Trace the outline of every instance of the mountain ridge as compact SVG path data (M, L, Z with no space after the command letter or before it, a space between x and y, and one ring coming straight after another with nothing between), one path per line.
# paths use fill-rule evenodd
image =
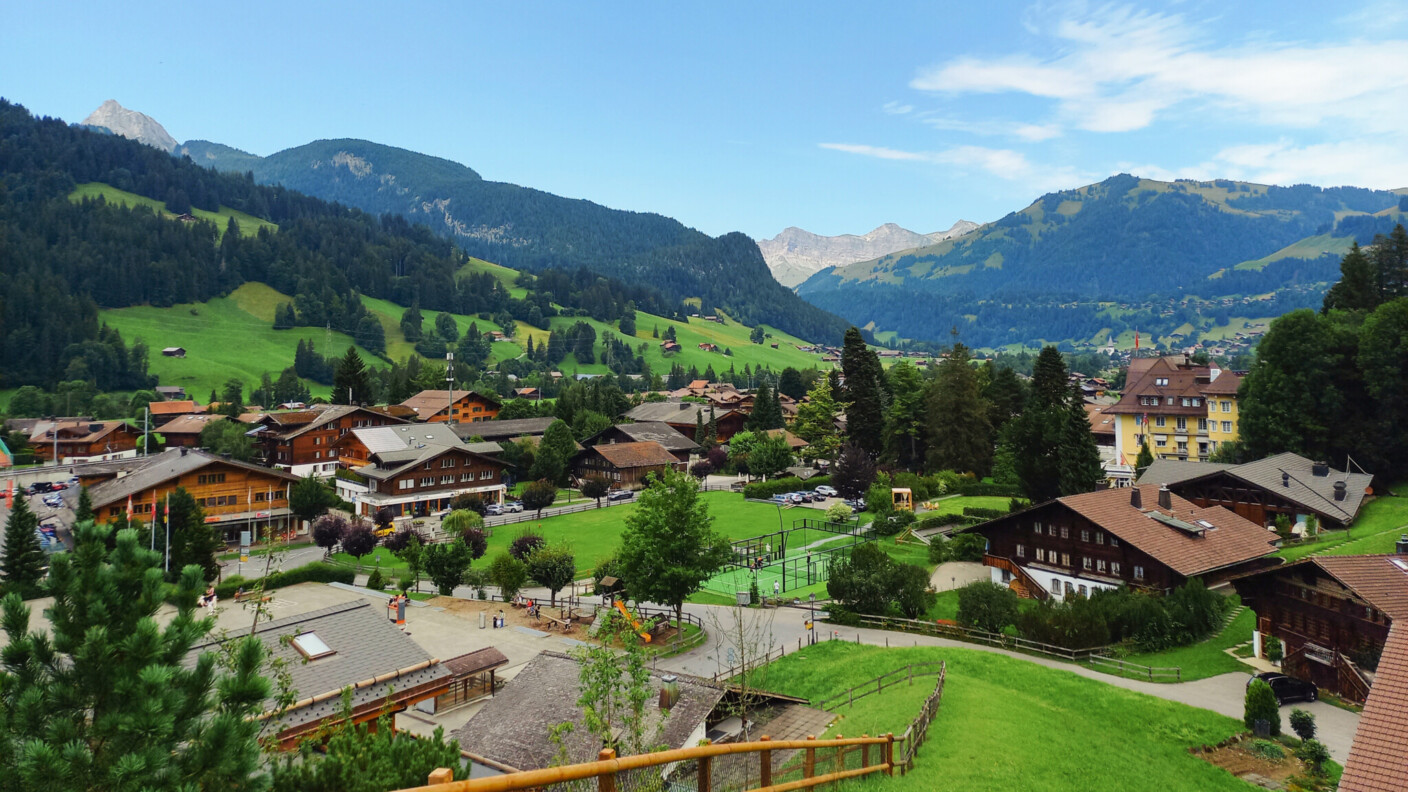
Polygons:
M980 224L958 219L948 230L923 234L911 231L893 223L886 223L864 234L821 235L793 226L787 228L772 238L755 240L776 281L794 289L813 274L828 267L849 264L931 244L968 233Z
M114 134L135 140L170 153L176 150L177 142L155 119L140 112L126 108L115 100L109 98L84 119L81 124L108 130Z

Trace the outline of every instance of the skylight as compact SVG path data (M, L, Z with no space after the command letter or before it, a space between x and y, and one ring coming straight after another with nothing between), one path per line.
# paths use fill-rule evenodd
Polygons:
M1216 526L1206 520L1198 519L1196 523L1206 529L1210 530L1214 530Z
M335 653L315 632L308 632L294 636L291 640L294 647L308 660L314 660Z
M1395 559L1390 559L1393 564L1402 570L1408 571L1408 562L1402 559L1394 558Z

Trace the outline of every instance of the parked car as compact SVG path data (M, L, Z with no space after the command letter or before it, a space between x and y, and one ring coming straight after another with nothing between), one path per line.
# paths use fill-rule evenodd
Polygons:
M607 497L609 501L619 501L630 500L634 495L634 490L614 490L609 493Z
M390 536L395 533L397 529L394 524L388 523L374 528L374 535L378 538L385 538Z
M857 511L865 511L865 503L863 499L853 499L842 501L848 506Z
M781 504L791 503L789 495L790 494L780 493L771 496L770 501Z
M55 492L62 491L68 488L68 484L61 482L54 482L50 484L50 491Z
M1270 686L1279 704L1283 705L1290 702L1305 701L1316 701L1318 697L1318 688L1314 683L1293 678L1279 672L1262 672L1250 678L1247 684L1249 687L1255 679L1267 682Z
M791 503L800 504L807 501L802 492L793 492L788 494L788 498Z
M26 494L31 495L53 492L52 484L49 482L37 482L30 485L26 490Z
M839 492L829 485L819 485L814 490L815 494L828 498L837 496Z
M62 497L56 494L51 494L44 497L43 501L44 505L53 508L59 508L63 506L63 502Z
M507 512L516 513L520 513L524 511L524 505L519 501L514 501L504 504L504 510Z
M504 506L497 503L486 505L485 516L502 516L505 512Z

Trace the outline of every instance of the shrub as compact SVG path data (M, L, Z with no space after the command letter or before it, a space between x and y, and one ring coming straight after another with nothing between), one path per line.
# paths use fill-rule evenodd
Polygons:
M1258 757L1271 761L1279 761L1285 758L1285 750L1280 744L1267 740L1258 739L1251 742L1249 752Z
M509 554L519 561L525 561L533 551L546 544L546 540L542 535L531 529L526 529L518 534L512 541L509 548Z
M415 528L408 527L400 530L383 540L383 547L398 555L409 546L411 538L417 539L423 547L427 543L423 534Z
M353 584L355 580L355 571L347 567L335 566L320 562L315 562L283 572L274 573L264 578L266 590L308 582L337 583ZM242 586L249 591L259 579L250 580L234 576L216 586L216 594L221 598L229 598Z
M598 561L593 571L593 595L602 595L601 580L605 577L615 577L624 583L624 579L621 575L621 566L618 556L614 554Z
M854 513L851 507L840 501L833 501L827 508L825 512L827 521L838 523L842 523L850 521Z
M483 530L476 528L469 528L462 534L461 539L465 545L469 548L472 559L476 560L484 556L487 551L487 535Z
M375 568L369 576L367 581L364 587L374 590L380 591L385 589L386 583L379 568Z
M372 552L376 545L377 539L371 527L364 522L358 521L352 525L342 539L342 550L360 561L362 557Z
M408 577L401 577L397 583L397 590L403 594L404 594L410 591L414 584L413 578Z
M348 530L349 524L344 518L331 514L325 514L316 519L312 525L311 532L315 545L329 552L340 543Z
M1284 647L1281 641L1274 637L1267 637L1265 641L1264 652L1268 660L1273 663L1278 663L1284 658Z
M909 511L901 510L892 512L887 516L877 518L874 522L874 526L878 534L882 536L892 536L900 533L915 522L915 515Z
M981 562L986 551L987 541L981 534L971 533L961 533L946 540L936 536L932 538L929 548L929 559L931 563L943 563L952 561L971 562Z
M809 491L818 486L831 484L831 477L827 475L819 475L803 481L796 477L783 477L764 482L756 482L745 485L743 493L745 498L751 499L766 500L774 495L797 491Z
M1014 485L991 482L986 482L976 479L965 479L956 487L958 494L973 496L999 496L1016 497L1021 495L1020 488Z
M1030 639L1071 649L1084 649L1107 645L1111 640L1111 630L1100 605L1084 597L1067 597L1060 602L1050 599L1037 603L1035 607L1019 612L1017 619L1017 626L1020 633Z
M441 524L441 528L445 533L456 536L462 536L469 530L483 529L484 525L484 520L482 515L470 509L455 509L444 517Z
M1316 733L1316 725L1314 715L1307 711L1297 708L1292 710L1288 720L1292 730L1301 740L1306 741L1312 740Z
M968 516L981 518L985 520L993 519L1004 516L1010 512L999 509L969 506L963 509L963 515Z
M488 570L488 579L490 583L499 587L502 597L506 600L512 599L519 591L527 580L528 573L526 564L508 553L499 553L492 562Z
M932 605L933 595L928 589L928 572L921 567L896 562L875 544L864 544L854 548L848 558L833 562L827 586L828 594L849 610L857 613L886 615L894 604L904 616L911 618L921 615Z
M701 460L693 464L690 469L691 474L697 478L703 479L714 473L714 468L712 464L706 460Z
M1257 721L1265 721L1269 724L1271 736L1275 736L1281 734L1281 725L1278 702L1270 686L1264 680L1256 679L1247 687L1244 703L1244 724L1248 730L1254 730Z
M1326 767L1331 758L1328 748L1320 741L1313 739L1306 739L1296 751L1296 757L1302 761L1311 775L1317 778L1323 778L1329 774Z
M958 589L958 601L957 620L962 624L989 632L998 633L1014 622L1018 611L1018 596L1008 588L989 581L978 581Z

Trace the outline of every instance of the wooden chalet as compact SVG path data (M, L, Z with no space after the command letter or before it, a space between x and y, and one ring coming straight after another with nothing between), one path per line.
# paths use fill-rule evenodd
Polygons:
M486 441L501 442L526 438L541 438L548 427L558 419L551 417L514 419L505 420L499 419L468 424L452 423L450 428L460 437L467 440L472 437L479 437Z
M211 423L226 420L226 416L219 414L191 414L177 416L164 423L160 428L159 432L168 448L176 447L195 448L200 445L199 438L205 427Z
M206 412L205 408L198 406L193 400L177 400L173 401L153 401L148 406L152 428L159 429L167 423L180 416L201 414Z
M1231 581L1244 602L1258 616L1252 643L1257 657L1265 657L1266 638L1275 637L1284 644L1283 670L1289 675L1315 682L1318 686L1354 701L1365 701L1391 632L1408 630L1408 542L1400 542L1399 555L1314 556L1298 562L1237 578Z
M113 421L60 420L35 422L28 441L35 456L46 463L52 462L71 463L107 460L135 455L142 432L125 421Z
M250 434L261 448L265 464L285 469L300 477L311 475L326 477L333 475L340 464L332 447L337 440L352 429L405 424L403 420L378 409L346 405L315 405L308 410L262 414L256 418Z
M1209 584L1277 562L1272 556L1277 535L1221 507L1201 507L1154 485L1108 489L1060 498L963 530L984 535L989 543L983 563L991 568L992 582L1011 587L1024 596L1055 599L1123 586L1151 591L1168 591L1197 576Z
M337 478L335 483L340 496L353 503L357 515L372 516L382 509L389 509L392 517L422 516L448 508L451 499L463 494L473 495L487 502L502 503L506 487L503 480L504 463L497 458L502 449L496 442L465 444L448 426L413 424L353 429L334 446L341 462L356 472L356 478Z
M1309 515L1315 515L1323 527L1346 527L1352 522L1371 490L1372 475L1365 473L1347 473L1331 469L1327 463L1313 461L1289 452L1245 464L1233 465L1156 460L1140 476L1139 482L1165 485L1177 494L1202 506L1219 505L1234 511L1251 521L1269 527L1279 515L1286 515L1293 524L1303 524Z
M471 390L425 390L400 403L400 406L409 408L416 413L416 420L427 422L469 423L493 420L497 415L501 405L497 399Z
M710 416L710 406L691 402L669 401L665 402L650 402L639 405L626 412L624 417L637 422L664 422L693 441L698 441L695 435L697 417L701 417L706 424ZM713 411L718 441L725 442L735 434L742 431L747 420L747 413L740 410Z
M585 449L573 458L573 473L579 479L595 476L603 477L620 487L632 489L644 486L648 476L670 469L681 471L686 470L686 463L679 461L676 456L658 442L636 442L604 443Z
M672 454L678 462L687 463L691 454L699 451L700 446L668 424L661 422L640 422L642 423L620 424L607 428L583 441L583 445L588 448L603 444L645 442L656 442Z

